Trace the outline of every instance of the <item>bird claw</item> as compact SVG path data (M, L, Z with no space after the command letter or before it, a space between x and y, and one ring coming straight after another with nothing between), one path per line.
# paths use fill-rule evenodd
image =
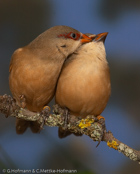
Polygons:
M102 134L99 140L97 145L96 146L97 148L102 140L103 140L104 134L106 132L105 119L103 116L99 115L98 117L97 115L96 123L97 121L100 125L101 123L102 129L103 129Z
M69 111L66 107L64 110L64 129L67 130L67 125L69 121Z
M5 114L6 119L11 113L11 112L15 105L15 99L10 96L6 94L4 94L1 98L2 102L3 100L3 105L5 102L6 106L7 107L4 107L3 111Z
M105 122L105 118L103 116L99 115L98 114L97 118L100 122L100 120L103 121L101 120L102 118Z
M62 108L57 104L53 106L54 107L53 112L56 114L62 115L64 119L64 126L63 124L60 128L59 126L58 134L59 138L64 138L73 133L68 130L69 116L69 110L65 107L66 108Z
M49 106L44 106L43 110L41 111L41 115L43 118L43 120L41 124L40 125L40 132L42 130L45 124L46 120L46 118L48 118L50 113L50 109L51 110Z

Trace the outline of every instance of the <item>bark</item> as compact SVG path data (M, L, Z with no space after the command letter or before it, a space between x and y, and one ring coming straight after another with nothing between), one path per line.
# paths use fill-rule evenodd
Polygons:
M130 159L134 161L136 161L140 163L140 151L138 151L128 146L120 141L114 137L111 131L106 131L105 121L103 118L97 119L99 118L92 116L94 115L89 115L84 119L82 119L73 115L69 115L67 123L66 120L66 110L59 107L61 106L57 105L53 105L53 114L50 114L50 109L51 108L47 107L40 112L32 112L24 108L20 108L12 97L5 94L6 95L0 96L0 112L6 116L7 117L9 116L23 119L31 121L38 121L40 124L42 129L44 125L53 127L57 126L58 127L62 127L62 129L67 130L71 132L80 134L84 134L88 136L93 140L98 142L97 147L101 141L102 141L106 142L109 147L114 149L122 153Z

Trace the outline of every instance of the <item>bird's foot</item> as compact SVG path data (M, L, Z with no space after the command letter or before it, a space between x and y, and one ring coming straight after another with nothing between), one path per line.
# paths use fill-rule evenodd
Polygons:
M44 106L43 110L41 111L41 115L43 118L43 120L40 126L40 132L42 130L44 125L45 125L46 118L48 118L51 110L49 106Z
M66 107L64 108L63 108L57 104L53 106L54 110L53 108L53 112L57 115L63 116L64 120L64 125L62 125L63 127L63 129L67 129L67 125L69 122L69 111Z
M96 122L97 121L100 125L101 123L101 125L103 129L101 136L96 147L98 147L101 141L103 140L104 134L106 132L105 119L103 116L99 115L98 114Z
M73 133L68 130L69 116L70 118L69 114L69 110L67 108L63 108L61 107L57 104L53 106L54 107L53 111L57 116L57 114L63 116L64 120L64 124L60 127L59 126L58 134L59 138L64 138Z
M10 95L5 94L2 96L0 96L1 105L1 109L5 115L6 119L9 115L10 117L11 112L12 114L13 112L17 107L15 99L10 96Z
M105 122L105 118L103 116L99 115L98 114L97 118L100 122L100 120L103 121L104 119ZM102 118L103 120L101 120Z
M20 106L21 108L25 108L26 106L26 99L24 95L22 94L23 95L19 95Z
M66 107L64 110L64 129L67 130L67 126L69 121L69 111Z
M43 109L43 110L47 109L50 113L51 109L49 106L44 106Z
M64 108L63 111L64 120L64 124L63 127L59 127L58 134L59 138L63 138L67 137L67 136L72 134L73 133L68 130L69 116L69 110L66 108Z

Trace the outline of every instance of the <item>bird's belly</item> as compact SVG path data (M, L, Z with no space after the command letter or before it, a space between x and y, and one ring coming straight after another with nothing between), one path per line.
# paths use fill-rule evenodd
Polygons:
M54 87L50 87L50 83L51 81L45 72L46 71L39 71L39 69L36 69L36 71L32 70L28 71L28 69L26 69L26 71L20 67L15 69L13 70L15 71L11 71L9 78L9 83L11 91L13 95L20 107L20 95L24 95L26 100L26 106L29 110L34 111L40 111L43 109L44 105L48 104L51 99L53 98L54 94Z
M60 75L60 80L58 83L58 89L56 93L56 102L60 104L63 108L64 106L68 108L72 114L84 117L90 114L92 114L96 116L102 113L106 105L110 95L110 78L108 72L107 73L99 71L99 72L92 71L91 69L90 69L85 72L87 73L78 73L78 72L72 75L74 76L67 76L65 75L61 77Z

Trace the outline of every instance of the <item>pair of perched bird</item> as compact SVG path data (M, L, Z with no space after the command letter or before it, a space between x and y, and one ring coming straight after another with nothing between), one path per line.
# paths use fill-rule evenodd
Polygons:
M33 112L40 112L51 100L55 95L55 101L63 108L67 108L71 114L84 118L89 115L99 116L105 108L109 98L111 89L109 69L105 51L104 42L108 33L101 33L96 35L88 34L84 34L68 26L56 26L47 30L26 46L18 49L13 53L9 69L10 73L9 78L9 83L12 94L19 106L23 107L21 103L21 98L24 97L26 105L24 107ZM31 122L20 119L17 119L16 124L16 132L21 135L29 126L34 133L40 132L40 127L37 122Z

